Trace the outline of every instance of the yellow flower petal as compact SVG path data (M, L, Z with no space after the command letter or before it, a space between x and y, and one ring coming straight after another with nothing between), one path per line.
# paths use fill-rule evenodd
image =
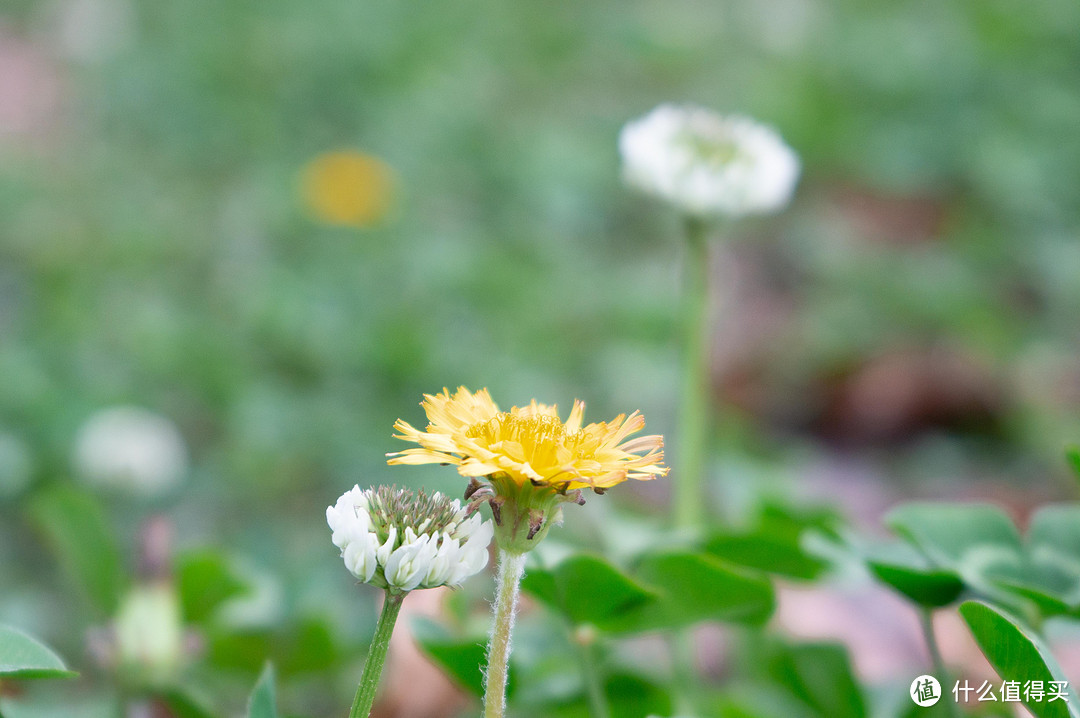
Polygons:
M648 480L668 473L663 464L663 438L657 435L627 439L645 427L645 419L639 412L615 417L612 421L583 425L585 403L576 401L565 423L559 418L557 407L532 400L528 405L501 412L486 390L473 393L460 386L452 395L445 387L440 394L426 395L422 404L429 422L424 432L401 420L395 423L396 437L417 444L421 447L391 454L390 463L433 463L456 464L461 475L473 477L504 475L519 484L530 482L562 489L607 488L629 479Z

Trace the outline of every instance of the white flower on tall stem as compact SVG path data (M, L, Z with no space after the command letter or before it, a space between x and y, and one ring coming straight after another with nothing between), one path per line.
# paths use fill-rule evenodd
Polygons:
M629 185L668 202L682 214L685 236L684 304L682 322L682 372L679 409L677 457L679 469L672 502L674 524L681 529L698 529L708 521L705 475L715 407L711 401L709 345L712 322L709 290L710 270L709 239L719 220L734 220L744 217L778 212L790 202L800 171L799 158L774 130L743 116L721 116L699 107L664 104L624 126L618 139L625 180ZM674 669L693 681L695 668L685 652L672 645L673 655L683 663Z
M470 517L459 501L451 500L437 492L432 495L384 487L363 490L355 486L326 511L333 543L340 548L347 569L361 581L399 592L446 585L455 586L485 567L488 561L488 547L493 535L493 526L476 512Z
M484 568L488 561L488 547L493 537L493 524L469 509L437 492L431 495L386 486L364 490L355 485L326 510L327 522L332 531L331 541L339 548L346 567L358 580L385 589L385 599L349 718L367 718L374 700L392 632L405 595L412 590L457 585Z
M798 157L773 129L742 116L721 116L700 107L663 104L643 117L626 124L620 133L619 144L625 181L634 187L669 202L688 215L701 218L714 217L738 218L748 215L773 213L783 208L791 198L800 170Z

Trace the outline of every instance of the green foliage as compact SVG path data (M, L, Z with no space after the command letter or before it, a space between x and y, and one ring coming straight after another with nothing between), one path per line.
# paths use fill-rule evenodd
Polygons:
M672 716L673 706L672 700L668 692L662 685L638 675L627 673L613 673L604 681L603 690L606 696L612 718L640 718L645 715ZM553 718L591 718L593 714L584 694L570 701L541 705L542 712L537 712L530 714L536 716L549 716Z
M724 529L712 530L704 544L706 551L730 563L794 579L811 580L821 575L828 567L827 562L805 551L802 546L802 535L808 531L820 532L830 536L835 535L834 528L839 519L834 512L827 510L799 513L777 502L766 503L751 527L743 530Z
M773 593L771 583L764 577L723 562L708 554L686 550L666 550L643 555L629 576L600 557L579 554L569 556L550 569L529 568L522 587L564 615L573 625L590 624L612 633L630 633L679 627L706 620L758 623L765 621L773 610Z
M237 578L223 555L211 549L187 553L177 558L176 565L177 581L180 594L182 609L185 620L192 623L200 623L210 618L216 608L228 599L245 593L247 588L244 582Z
M210 711L197 699L182 689L176 688L166 690L161 694L160 699L172 712L176 718L219 718L216 714Z
M789 644L777 643L766 655L766 666L773 679L779 684L787 688L793 696L807 706L813 714L831 718L865 718L868 714L862 690L850 663L846 650L841 646L829 644Z
M959 567L985 561L988 555L991 561L998 554L1004 552L1018 552L1021 544L1020 536L1010 519L996 506L981 504L944 504L910 503L893 510L885 517L885 523L920 549L937 565L947 567Z
M79 675L67 669L61 659L49 648L34 638L12 627L0 624L0 679L70 678Z
M268 659L272 660L284 677L317 673L336 665L342 656L342 649L335 637L335 632L324 616L299 616L295 621L272 630L262 629L225 631L215 630L211 632L209 655L211 662L220 668L235 669L254 672Z
M428 656L459 685L473 695L478 697L483 695L483 677L482 668L484 664L487 641L487 635L480 635L468 637L458 637L436 622L422 618L412 620L411 626L414 638ZM516 684L515 671L509 673L508 696L512 696Z
M877 545L866 552L865 559L870 569L877 578L919 605L930 608L945 606L955 601L964 589L964 582L954 569L933 566L929 560L914 547L903 543Z
M123 560L111 526L99 502L90 494L72 487L57 486L42 491L32 499L29 510L33 520L53 548L62 567L102 614L111 615L116 609L128 581Z
M966 590L1021 612L1036 612L1044 618L1060 615L1080 616L1080 506L1074 504L1045 506L1033 515L1027 535L1022 537L1004 513L992 506L948 504L907 504L891 512L885 521L908 542L875 546L860 552L875 576L916 603L929 608L945 606L958 599Z
M275 690L275 675L272 665L268 663L263 670L248 700L247 718L278 718Z
M1077 478L1080 479L1080 447L1074 447L1069 448L1066 452L1066 458L1070 467L1076 475Z
M1051 681L1067 681L1052 655L1031 630L1023 626L1020 621L1001 610L982 602L970 601L960 605L960 612L981 650L1002 679L1018 681L1022 684L1027 681L1042 681L1048 689ZM1026 707L1038 718L1075 718L1080 715L1077 696L1073 688L1068 688L1068 701L1025 701Z
M640 606L618 621L618 630L635 631L684 626L704 620L715 620L759 624L768 619L774 608L773 588L768 579L727 564L706 554L687 551L668 550L646 555L638 562L634 574L640 581L658 594L658 600Z
M603 629L618 624L619 620L644 604L657 600L657 594L637 583L599 556L579 554L566 558L550 570L529 568L522 583L522 588L564 615L575 625L591 624Z

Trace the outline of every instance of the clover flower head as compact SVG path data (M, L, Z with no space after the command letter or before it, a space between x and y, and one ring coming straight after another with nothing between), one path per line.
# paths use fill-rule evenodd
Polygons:
M99 486L126 490L132 493L147 496L160 495L177 485L186 473L188 465L188 451L179 430L170 419L145 409L131 406L119 406L103 410L91 416L79 430L76 440L74 460L76 472L88 482Z
M355 485L326 510L327 522L332 531L332 541L340 550L347 569L359 580L397 592L448 585L456 586L485 567L488 560L488 547L493 535L492 523L438 492L431 494L386 486L364 490Z
M643 117L626 124L618 137L624 178L631 186L669 202L688 214L697 217L723 216L731 218L776 212L786 206L792 196L800 169L798 157L773 129L741 115L721 116L700 107L663 104Z

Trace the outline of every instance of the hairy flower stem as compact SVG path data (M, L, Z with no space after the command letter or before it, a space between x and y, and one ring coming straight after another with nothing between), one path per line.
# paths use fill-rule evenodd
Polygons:
M691 527L699 525L703 518L703 493L702 489L706 449L710 422L709 411L708 352L709 323L708 310L708 258L707 227L704 221L689 216L686 220L686 249L683 328L683 361L679 424L679 450L677 455L680 463L674 489L674 520L677 527Z
M931 659L935 677L943 687L943 693L949 682L949 675L940 651L933 625L933 617L932 610L928 608L921 608L919 612L922 630ZM943 701L948 705L947 712L954 718L959 718L958 704L954 701Z
M348 718L368 718L377 692L391 637L405 594L386 591L384 604L376 628L355 697Z
M494 623L488 649L487 666L485 677L484 718L500 718L504 717L508 672L508 661L511 650L511 637L517 609L520 582L524 573L526 553L513 553L500 549L497 577L497 587L494 608Z

